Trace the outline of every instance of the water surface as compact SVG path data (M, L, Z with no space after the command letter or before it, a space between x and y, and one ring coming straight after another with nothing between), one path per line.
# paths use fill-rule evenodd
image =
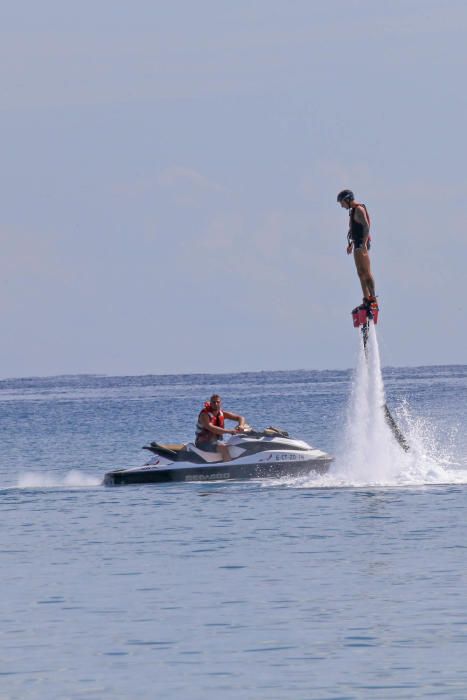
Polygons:
M327 477L291 480L104 488L99 484L106 469L143 463L142 445L151 440L191 440L198 409L213 390L222 394L226 408L244 413L253 426L278 425L328 451L340 455L352 374L345 372L295 372L119 378L87 376L0 381L0 460L2 525L0 539L2 563L0 696L10 699L201 698L288 699L463 698L467 696L466 426L467 366L386 370L387 401L417 445L418 462L405 477L391 473L385 483L363 482L340 460Z

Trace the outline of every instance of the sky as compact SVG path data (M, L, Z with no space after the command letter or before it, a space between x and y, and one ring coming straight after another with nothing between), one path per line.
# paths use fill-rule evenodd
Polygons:
M170 0L20 1L3 5L0 15L0 113L2 133L0 168L0 315L1 321L0 378L82 373L141 374L347 368L354 365L357 343L349 312L362 299L352 257L345 255L348 214L336 204L336 192L348 187L367 205L372 219L372 264L381 311L378 329L383 365L466 364L467 164L467 4L462 0L326 0Z

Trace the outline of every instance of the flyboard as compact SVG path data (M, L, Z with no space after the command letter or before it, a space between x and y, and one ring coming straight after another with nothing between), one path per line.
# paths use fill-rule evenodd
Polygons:
M367 347L371 322L376 326L378 321L379 309L375 300L371 302L365 302L352 310L352 314L353 324L355 328L360 328L362 335L365 355L368 359L368 347ZM405 451L409 451L410 447L405 437L398 426L386 403L382 406L386 421L400 447Z

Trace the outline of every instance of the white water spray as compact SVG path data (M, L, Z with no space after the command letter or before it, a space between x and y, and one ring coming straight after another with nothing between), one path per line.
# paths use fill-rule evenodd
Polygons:
M347 412L347 417L341 454L337 456L339 471L360 483L382 483L392 481L401 468L404 454L396 440L385 418L384 406L386 402L377 339L374 325L370 324L366 352L362 341L360 345L357 368Z
M411 417L407 404L394 414L398 422L402 420L403 432L411 449L406 453L398 442L387 420L385 412L386 401L376 331L371 322L366 350L361 338L358 359L347 410L347 418L342 440L329 473L323 476L314 475L295 481L294 487L360 487L415 486L435 484L467 483L467 470L456 468L448 454L449 444L441 449L436 438L434 429L425 421Z
M25 489L46 488L88 488L98 486L102 483L102 479L85 474L77 470L71 470L69 473L57 475L51 472L28 472L20 475L18 479L17 488Z

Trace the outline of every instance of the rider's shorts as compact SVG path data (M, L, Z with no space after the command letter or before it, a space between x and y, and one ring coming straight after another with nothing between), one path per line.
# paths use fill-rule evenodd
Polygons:
M217 453L218 451L218 441L214 442L200 442L196 441L195 444L197 448L210 453Z

